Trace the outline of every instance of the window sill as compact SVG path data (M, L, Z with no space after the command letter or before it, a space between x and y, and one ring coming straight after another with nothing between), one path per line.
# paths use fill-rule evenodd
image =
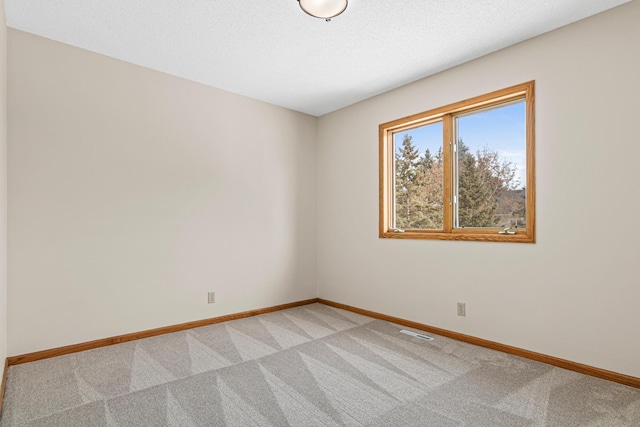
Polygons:
M473 232L457 230L451 233L415 231L407 230L403 232L386 231L379 234L379 238L402 239L429 240L444 240L467 241L505 242L516 243L535 243L535 235L530 235L524 230L518 231L513 235L500 235L497 230L490 233L478 230Z

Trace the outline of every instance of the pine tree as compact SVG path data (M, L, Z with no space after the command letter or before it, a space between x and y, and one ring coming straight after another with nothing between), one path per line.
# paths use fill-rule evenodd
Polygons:
M419 155L417 148L413 145L412 136L405 133L402 143L402 146L396 154L396 181L400 180L409 187L415 183L416 179Z
M417 181L418 177L418 172L419 154L417 148L413 145L412 136L406 133L403 138L402 145L395 155L396 189L396 227L401 228L414 228L416 209L414 205L418 185Z
M459 226L468 227L494 227L509 226L515 213L516 206L513 202L513 198L508 197L509 192L516 189L517 181L515 177L516 168L513 163L501 158L497 152L485 148L474 155L470 153L468 148L460 138L458 142L458 189L459 195L458 218Z
M420 159L420 167L425 171L426 171L432 168L434 164L434 160L428 147L425 151L424 155Z
M401 146L395 154L396 168L396 227L404 229L443 229L443 174L442 149L440 148L435 158L428 148L421 156L414 145L411 135L405 134Z
M422 157L421 168L418 177L418 187L416 193L416 204L419 209L420 214L416 220L416 228L425 229L442 229L443 225L443 172L442 163L432 159L428 149L423 158ZM430 162L425 162L424 159L430 159Z
M442 166L443 158L443 154L442 147L439 147L438 152L436 155L435 159L436 163L439 167Z

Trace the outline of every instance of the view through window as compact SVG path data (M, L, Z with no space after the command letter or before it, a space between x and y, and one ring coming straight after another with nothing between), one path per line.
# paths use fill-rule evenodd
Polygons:
M511 241L530 242L534 241L533 109L533 82L524 84L381 125L380 130L380 217L380 237Z

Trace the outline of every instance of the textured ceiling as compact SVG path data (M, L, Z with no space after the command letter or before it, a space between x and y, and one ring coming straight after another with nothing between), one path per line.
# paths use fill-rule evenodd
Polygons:
M7 26L198 82L316 116L324 114L624 3L629 0L350 0L346 12L329 22L313 18L303 12L295 0L5 0Z

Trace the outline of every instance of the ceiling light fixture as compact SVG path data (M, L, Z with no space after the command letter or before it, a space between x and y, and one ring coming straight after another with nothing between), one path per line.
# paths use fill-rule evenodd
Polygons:
M328 22L334 17L340 15L347 8L348 0L298 0L300 6L303 11L311 16L324 19Z

